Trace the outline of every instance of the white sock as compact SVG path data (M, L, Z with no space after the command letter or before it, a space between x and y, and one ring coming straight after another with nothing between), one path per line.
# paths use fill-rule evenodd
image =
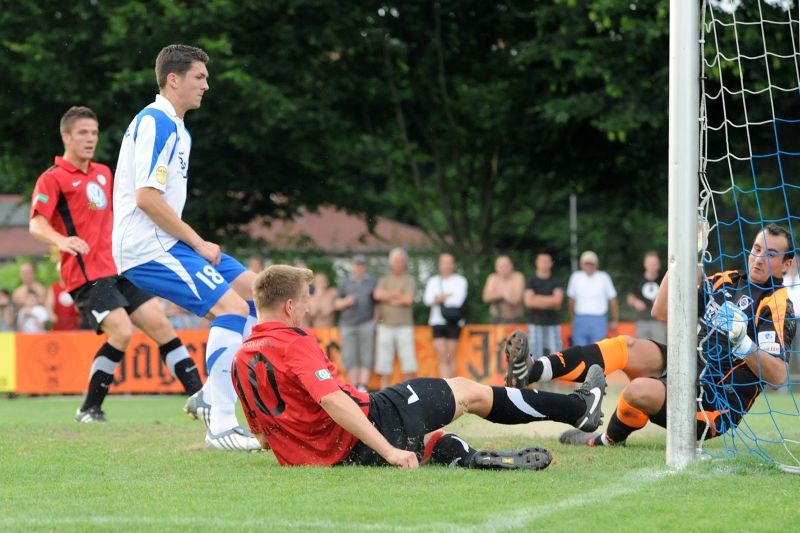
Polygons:
M208 378L203 388L203 399L211 405L209 432L218 435L239 425L235 413L235 403L237 399L230 372L233 356L240 346L243 339L242 334L246 321L245 317L237 315L223 315L214 319L211 324L206 352L207 356Z
M253 300L247 300L250 310L249 315L247 318L245 326L243 332L243 339L247 339L251 333L252 327L256 324L257 320L256 310L255 305Z

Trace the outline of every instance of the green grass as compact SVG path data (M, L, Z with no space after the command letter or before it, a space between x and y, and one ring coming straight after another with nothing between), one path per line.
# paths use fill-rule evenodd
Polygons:
M269 452L252 454L208 451L203 446L201 424L189 421L180 410L184 400L177 396L143 397L110 397L105 404L111 421L105 425L78 425L71 418L79 401L78 397L0 399L0 530L84 531L129 530L350 530L471 531L538 530L648 530L712 531L747 530L770 531L794 527L800 517L795 499L800 490L800 478L749 459L701 461L676 474L666 470L664 432L657 429L632 438L626 449L592 449L559 445L553 434L531 437L539 424L499 431L499 427L471 416L456 422L454 430L478 446L516 447L534 444L549 447L556 457L550 468L541 472L492 472L430 467L411 472L387 468L282 468Z

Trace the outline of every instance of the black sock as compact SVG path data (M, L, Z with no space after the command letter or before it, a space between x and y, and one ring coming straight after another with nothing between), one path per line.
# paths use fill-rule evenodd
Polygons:
M572 393L568 395L532 389L518 389L502 387L492 387L493 393L493 405L485 420L503 424L519 424L542 420L551 420L566 423L572 425L586 412L586 404L582 399Z
M478 452L456 435L447 433L436 442L429 460L430 464L441 464L449 466L453 466L468 467L471 456Z
M159 352L162 359L172 375L181 382L187 394L192 395L202 388L202 384L197 366L190 356L178 337L175 338L160 346L159 347Z
M596 343L587 345L571 347L556 354L538 358L533 365L529 378L529 383L541 381L546 381L565 376L577 370L583 362L582 372L575 376L571 376L571 381L580 382L584 380L589 367L596 364L604 368L604 360L600 348Z
M124 355L124 352L117 349L106 342L97 352L91 368L88 388L84 402L81 408L84 411L92 407L100 408L106 396L113 381L113 377L117 367Z
M635 428L627 425L620 420L615 410L607 426L605 433L609 441L613 443L622 443L635 431L642 428ZM597 435L596 441L600 441L600 435ZM597 442L597 444L604 444L601 442Z

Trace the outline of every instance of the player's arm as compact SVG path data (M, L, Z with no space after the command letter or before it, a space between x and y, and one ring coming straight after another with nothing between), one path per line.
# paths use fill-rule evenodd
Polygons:
M29 222L29 231L32 236L38 240L47 244L54 245L61 251L75 255L88 253L90 249L87 243L77 236L67 236L60 233L54 229L47 218L42 215L34 215Z
M666 322L668 317L668 286L669 274L667 271L663 278L651 310L651 317L657 320Z
M385 438L369 421L365 414L349 396L340 390L329 393L322 397L320 403L322 407L334 421L380 455L390 464L404 468L417 468L419 464L415 453L393 447Z
M788 370L787 365L782 358L764 350L754 344L753 351L743 359L751 371L763 381L775 387L779 387L785 384L788 379Z
M146 186L136 189L136 203L138 208L142 209L156 225L179 240L184 242L211 263L215 265L219 263L221 252L220 247L216 244L205 240L188 224L179 218L162 196L162 192L155 188Z

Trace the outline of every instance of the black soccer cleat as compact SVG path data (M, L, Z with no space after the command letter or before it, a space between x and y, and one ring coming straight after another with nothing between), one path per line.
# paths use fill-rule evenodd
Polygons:
M78 409L74 417L75 421L81 423L104 423L108 421L104 412L100 407L92 406L85 410Z
M506 387L514 387L522 389L528 385L531 372L534 362L530 355L528 338L526 333L521 330L516 330L506 339L504 350L507 363L507 372L505 380Z
M602 399L605 394L606 382L603 370L599 365L592 365L589 369L582 385L573 394L579 397L586 405L586 410L573 425L576 428L590 433L596 430L602 423L603 414L601 409Z
M503 470L508 469L515 470L519 469L540 470L547 468L552 461L552 455L548 450L541 448L534 447L513 451L487 450L478 451L470 457L468 467L470 468Z

